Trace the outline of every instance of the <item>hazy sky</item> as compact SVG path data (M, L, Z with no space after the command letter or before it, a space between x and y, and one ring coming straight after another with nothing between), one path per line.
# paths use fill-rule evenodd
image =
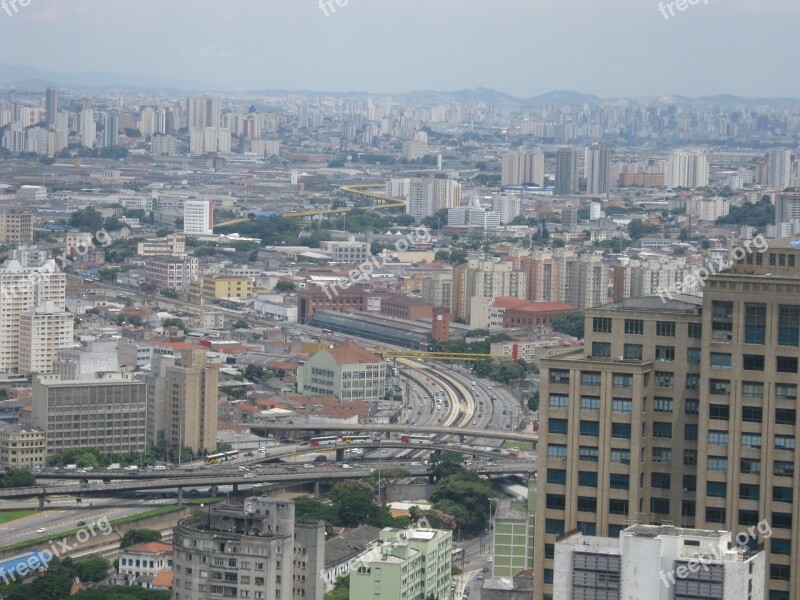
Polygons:
M393 93L425 89L452 90L487 86L522 98L561 88L604 96L709 95L727 93L749 96L800 96L797 67L800 2L796 0L701 0L666 20L659 11L659 3L652 0L342 0L331 0L335 11L326 17L316 0L26 0L30 3L11 16L0 9L0 62L65 72L103 71L208 82L235 89L301 89Z

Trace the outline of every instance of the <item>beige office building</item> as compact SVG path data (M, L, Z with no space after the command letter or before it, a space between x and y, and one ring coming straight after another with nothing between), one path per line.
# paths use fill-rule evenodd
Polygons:
M135 381L128 375L117 373L92 381L64 381L54 375L34 377L32 396L32 423L46 432L48 457L67 448L93 447L103 452L139 452L145 450L146 416L147 407L145 382Z
M33 238L33 220L31 212L24 209L19 208L0 211L0 243L15 246L28 244L32 242Z
M559 535L577 529L590 536L615 537L629 523L661 524L729 531L753 545L764 544L766 599L787 600L800 597L797 557L800 531L796 499L800 496L800 480L796 479L798 362L800 358L800 248L776 240L765 250L740 251L731 270L707 278L703 300L688 297L631 299L587 311L585 349L543 360L540 420L540 493L537 500L536 564L536 598L552 597L554 543Z
M0 427L0 466L10 468L27 468L31 466L43 466L45 462L46 444L44 431L37 427L15 424L14 425L2 423Z

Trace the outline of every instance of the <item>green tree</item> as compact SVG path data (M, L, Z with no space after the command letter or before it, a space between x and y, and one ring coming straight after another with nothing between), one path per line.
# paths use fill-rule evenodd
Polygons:
M167 318L162 321L162 327L166 328L169 327L176 327L184 331L188 328L185 323L182 319L178 318Z
M370 524L377 515L377 506L374 501L375 491L369 484L361 481L347 481L338 484L332 489L330 495L332 503L338 522L347 527L353 527L363 524Z
M336 580L332 591L324 595L324 600L349 600L350 596L350 576L349 575L339 576Z
M104 225L104 217L92 206L73 212L70 216L68 223L70 227L77 229L83 232L89 232L93 233L102 229Z
M465 471L464 462L464 458L462 454L454 452L443 452L431 458L431 473L437 481L452 475L461 473Z
M570 311L572 312L562 313L553 318L553 330L558 331L577 338L584 338L584 311Z
M162 537L159 531L148 529L131 529L124 534L120 544L120 548L125 548L145 543L161 541Z
M494 494L490 483L473 472L467 471L446 477L437 483L431 497L435 508L453 516L464 533L476 533L482 530L487 524L490 499Z
M0 482L0 487L5 488L12 488L33 486L35 483L35 476L29 471L21 469L7 469Z
M275 284L274 291L282 293L287 293L295 291L296 286L293 282L280 280Z
M75 563L75 572L82 582L99 582L103 581L107 578L111 565L109 561L101 556L94 556L89 558L83 559Z
M639 219L632 219L628 225L628 232L631 239L638 240L648 235L659 231L659 227L655 224L647 223Z
M234 324L234 329L247 329L249 328L249 324L246 320L242 319L238 319Z

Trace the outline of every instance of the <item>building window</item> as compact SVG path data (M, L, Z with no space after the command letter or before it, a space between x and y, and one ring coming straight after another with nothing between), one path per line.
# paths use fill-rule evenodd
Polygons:
M581 410L592 411L600 411L600 397L594 396L581 396Z
M611 437L621 439L631 439L631 425L626 423L612 423Z
M778 399L797 400L797 386L794 384L776 384L776 398Z
M616 388L629 389L633 387L633 375L629 374L613 373L612 384L615 389Z
M550 419L548 423L548 432L555 434L567 434L568 428L568 421L565 419Z
M730 391L731 385L729 380L709 379L709 392L712 394L730 396Z
M672 423L668 422L653 422L652 426L653 436L655 438L665 438L669 439L672 438Z
M547 534L558 535L562 535L564 532L564 521L557 519L546 519L545 524L545 531Z
M781 502L792 503L793 501L793 488L789 487L773 486L772 493L773 491L772 497L773 501L777 501Z
M687 362L690 364L699 364L701 361L701 348L687 348Z
M684 449L684 458L683 462L684 466L693 466L697 465L697 450L692 450Z
M549 407L552 409L568 409L568 395L556 394L550 394L549 399Z
M759 398L763 398L763 383L757 382L746 382L746 381L742 383L742 388L743 396L748 397Z
M661 489L670 489L671 485L671 478L670 474L666 473L659 473L655 472L651 474L651 487Z
M684 492L696 491L696 475L683 475L682 485Z
M585 497L579 496L577 503L577 510L580 512L591 512L593 513L597 511L597 501L596 497Z
M791 555L791 549L792 547L791 540L787 539L781 539L772 537L771 542L771 550L772 554L783 555ZM778 593L787 595L781 597L781 600L789 600L789 595L785 592L778 592ZM773 600L773 593L770 592L769 600Z
M728 446L729 436L728 431L712 430L708 432L708 444L713 445Z
M756 355L744 354L743 357L743 369L750 371L764 371L765 359L763 355Z
M625 334L630 335L643 335L644 329L644 321L636 319L625 319L624 324L624 330Z
M609 501L609 513L611 514L627 516L629 508L628 507L628 500L611 499Z
M795 357L781 356L777 356L776 361L776 368L777 372L788 373L798 373L798 359Z
M565 496L560 494L546 494L546 508L556 510L565 510Z
M774 442L774 446L776 450L795 450L795 437L790 435L776 435Z
M611 449L611 462L618 464L630 464L631 454L629 450L615 449Z
M598 447L594 446L579 446L579 459L593 462L597 462L599 457L599 451Z
M674 361L675 355L675 351L674 346L655 346L655 357L656 361L665 362L670 362Z
M775 409L775 423L778 424L792 425L793 427L796 423L796 409Z
M655 373L655 384L657 387L670 388L674 387L674 373L671 372L657 371Z
M733 302L715 301L712 304L712 341L723 342L728 342L732 340L733 324Z
M549 372L551 384L568 384L570 377L568 370L556 370L554 369Z
M593 317L593 332L598 333L612 333L612 319L605 317Z
M773 461L773 476L783 476L794 477L794 463L787 461Z
M651 498L650 508L652 513L657 514L669 514L670 506L670 502L668 499L658 498Z
M658 336L675 337L675 322L665 321L656 321L656 335Z
M752 344L765 344L766 322L766 315L767 311L766 304L760 303L745 303L745 332L744 330L745 343Z
M761 461L758 459L744 459L744 458L740 460L740 471L745 474L761 474Z
M701 323L688 323L688 337L694 339L700 339L702 334L702 327Z
M632 399L616 398L612 398L612 412L628 413L632 412Z
M778 326L778 345L783 346L800 346L800 306L794 305L782 305L779 307Z
M662 447L652 447L652 461L655 463L671 463L671 449Z
M580 435L590 436L595 437L599 437L599 422L595 421L588 421L580 420Z
M582 486L593 487L597 487L598 480L598 476L596 472L590 471L579 471L578 485Z
M726 512L724 508L710 507L706 507L706 521L712 523L725 523Z
M616 473L611 473L609 480L609 487L612 489L616 489L629 490L629 475Z
M723 457L708 456L708 470L715 471L728 471L728 458Z
M684 441L697 441L698 437L698 426L695 424L684 424Z
M685 408L684 413L687 415L699 415L699 400L695 399L685 399Z
M592 357L597 358L611 358L611 344L608 342L592 342Z
M654 399L654 411L657 412L667 413L671 413L673 409L673 399L668 397L664 397L656 396Z
M567 446L563 444L548 444L548 457L552 459L566 459L567 455Z
M760 434L748 433L742 433L741 438L741 443L742 447L747 448L762 448L762 437Z
M640 344L630 344L626 343L623 347L623 359L628 360L642 360L643 356L643 346Z
M707 496L712 497L718 497L723 498L727 497L727 484L724 482L718 482L708 481L707 484Z
M711 352L711 368L727 369L731 368L731 353L719 353Z
M716 420L729 420L730 411L729 407L725 405L715 404L711 404L709 407L709 418Z
M761 407L743 406L742 409L742 422L750 422L761 423L762 421L763 411Z
M786 581L790 581L790 573L791 571L790 566L786 565L774 564L770 564L770 580Z
M601 382L601 373L593 371L581 371L581 384L585 386L599 386Z
M566 484L566 469L553 469L547 468L547 483L549 484L562 485Z

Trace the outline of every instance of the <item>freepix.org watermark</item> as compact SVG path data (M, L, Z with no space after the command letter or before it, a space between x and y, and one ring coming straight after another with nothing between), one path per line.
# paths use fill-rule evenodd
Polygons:
M24 8L30 5L32 0L0 0L0 8L10 17L11 17L18 13L20 9L20 7Z
M323 291L329 300L339 295L340 290L345 290L360 283L365 283L369 281L374 270L379 267L384 265L386 260L386 254L382 256L374 256L362 263L357 268L350 271L347 277L323 287ZM428 242L431 238L429 229L423 226L419 226L395 242L395 249L399 252L405 252L418 243Z
M701 0L676 0L665 3L660 1L658 9L666 21L671 17L677 16L675 10L682 12L688 9L689 6L693 6L699 4ZM705 5L709 4L708 0L702 0Z
M716 262L712 261L707 267L701 267L696 274L689 275L681 282L674 283L666 289L660 287L656 293L661 299L662 303L666 303L668 299L670 300L674 299L674 294L678 294L689 293L699 283L702 287L708 278L730 267L732 263L728 262ZM731 253L734 263L742 260L747 254L751 254L756 250L762 254L767 251L769 246L767 240L760 234L752 240L745 241L743 245L735 247Z
M699 572L701 568L708 572L710 563L724 560L726 550L716 546L712 546L709 552L701 553L669 572L661 571L659 578L663 585L668 589L675 585L677 580L685 580L692 574ZM768 520L761 520L760 522L737 534L735 540L741 551L746 551L750 549L750 542L760 535L761 539L769 539L773 533Z
M319 8L327 18L328 17L336 12L336 7L344 7L348 5L349 0L319 0Z
M99 535L106 536L112 533L113 529L106 515L99 519L88 523L76 531L73 536L48 541L49 548L39 550L29 556L21 557L18 562L10 566L0 567L0 580L4 584L8 584L40 569L46 569L54 558L58 558L77 548L91 539Z

